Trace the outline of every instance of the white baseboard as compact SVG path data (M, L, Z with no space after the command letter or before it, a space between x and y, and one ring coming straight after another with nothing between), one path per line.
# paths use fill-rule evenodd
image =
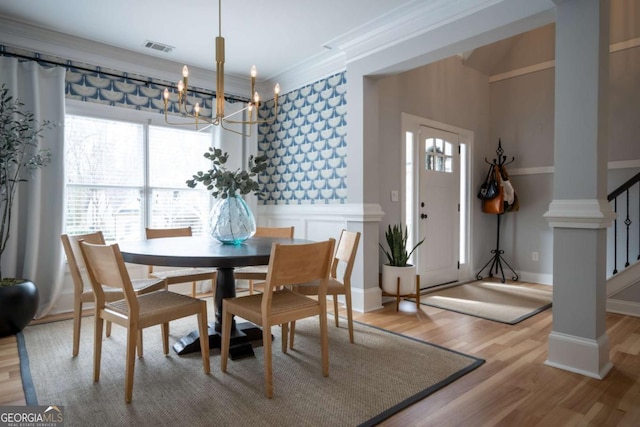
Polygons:
M610 297L607 301L606 310L610 312L637 317L640 317L640 303L614 299Z
M605 333L596 340L574 336L552 331L549 336L548 347L548 356L545 365L580 374L589 377L597 379L603 379L613 366L609 359L609 341L608 337Z
M628 267L618 273L607 279L607 296L611 297L627 288L640 283L640 262L636 261Z
M352 310L360 313L368 312L383 308L381 303L382 299L382 290L378 287L366 288L366 289L351 287L352 301Z
M520 281L548 285L553 285L553 274L547 274L527 272L518 272Z

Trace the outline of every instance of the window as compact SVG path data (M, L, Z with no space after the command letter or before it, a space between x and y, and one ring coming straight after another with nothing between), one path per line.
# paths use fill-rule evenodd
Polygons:
M467 250L467 231L469 214L468 211L469 207L467 202L468 196L468 178L467 174L468 166L468 147L466 143L461 143L460 146L460 200L459 209L460 225L459 238L460 242L459 247L459 260L460 264L465 264L467 258L466 254Z
M185 183L197 170L209 170L209 163L202 155L211 144L211 134L130 122L72 115L66 115L65 123L66 234L80 234L102 230L107 241L144 239L144 226L157 228L191 226L195 235L204 234L212 198L203 186L190 190Z
M453 172L452 167L452 154L453 145L450 143L439 138L428 138L426 141L426 159L425 168L429 170L449 173Z
M414 133L409 131L405 132L405 206L406 206L404 222L408 232L407 247L413 247L414 243L414 234L418 231L414 229L414 216L416 212L415 202L416 196L414 185L415 178L414 173L413 160L415 155L414 151ZM413 253L409 262L413 262Z

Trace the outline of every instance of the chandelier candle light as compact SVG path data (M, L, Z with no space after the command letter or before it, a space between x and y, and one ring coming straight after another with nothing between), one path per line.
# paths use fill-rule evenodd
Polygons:
M191 123L170 123L168 119L168 107L170 92L166 87L164 91L164 103L165 123L170 124L190 125L194 123L197 128L200 121L213 125L220 125L223 129L240 134L244 134L224 125L233 124L251 125L263 123L272 123L277 115L278 101L280 86L276 84L274 90L274 115L269 119L259 119L257 112L260 105L260 97L255 87L257 72L255 65L251 67L250 76L251 96L245 108L226 116L224 112L224 78L225 42L221 32L221 0L219 0L219 34L216 38L216 109L215 116L211 118L200 115L200 107L199 102L190 108L187 101L188 91L188 81L189 71L187 66L183 66L182 79L177 83L178 109L183 116L192 117L195 121ZM248 114L247 120L232 120L231 117L246 110ZM247 136L251 134L250 130Z

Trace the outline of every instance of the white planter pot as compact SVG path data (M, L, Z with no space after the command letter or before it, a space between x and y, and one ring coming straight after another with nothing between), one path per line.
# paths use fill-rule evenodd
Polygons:
M386 293L394 295L402 295L415 294L416 292L416 268L413 264L405 267L399 267L383 264L382 269L382 288ZM398 276L400 279L400 292L398 293Z

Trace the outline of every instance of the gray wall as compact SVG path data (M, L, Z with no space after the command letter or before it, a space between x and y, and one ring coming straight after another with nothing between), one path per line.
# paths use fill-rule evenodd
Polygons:
M552 231L543 217L553 197L553 175L548 168L553 166L554 136L554 88L555 68L551 68L490 82L492 76L553 61L555 48L555 28L553 24L476 50L465 60L454 57L405 73L381 79L378 83L380 91L379 133L382 144L380 156L380 202L386 216L381 227L400 218L400 205L389 201L390 190L401 188L399 171L386 165L400 165L400 113L404 112L468 129L475 133L472 164L472 191L476 190L484 178L486 170L484 158L494 159L499 137L508 158L516 157L508 169L517 172L511 176L514 187L520 199L520 211L503 215L502 223L501 248L505 250L505 258L518 271L541 277L552 274ZM610 128L609 161L636 161L640 159L640 47L633 47L612 53L610 59ZM490 258L490 251L495 245L495 216L481 214L478 200L472 208L472 258L477 269ZM612 26L611 42L616 43L640 36L639 17L640 9L628 0L612 0L612 19L624 19L623 23ZM608 187L610 191L637 172L637 168L610 170ZM531 260L534 251L539 253L539 262Z
M493 139L501 137L505 151L516 158L511 168L532 168L553 166L554 68L493 82L490 86L491 100L491 119L490 134ZM552 274L552 231L541 216L546 210L553 197L552 188L553 174L541 174L513 176L514 186L521 199L521 210L514 215L511 227L505 226L504 245L505 252L513 254L514 264L523 271L541 274ZM640 73L640 48L636 47L611 53L610 58L610 123L609 162L640 160L640 119L640 85L638 77ZM518 38L503 55L501 63L524 67L535 64L522 56L522 52L529 52L538 60L548 60L548 52L554 52L553 39L554 25L550 25ZM638 172L636 168L610 169L608 187L610 191ZM539 251L539 262L532 262L531 251ZM499 66L500 73L509 71L507 67ZM608 268L607 275L611 274L612 269ZM623 33L617 25L618 32Z
M466 129L474 132L474 150L477 154L472 161L473 183L482 181L486 172L483 157L490 154L494 144L488 139L489 129L489 89L488 76L463 65L460 57L452 57L424 67L394 76L384 78L379 81L380 102L378 130L380 135L379 196L381 206L386 215L380 226L380 236L384 235L387 224L398 221L401 215L401 207L399 203L390 201L390 191L401 189L401 173L397 168L388 166L401 164L401 113L407 113ZM478 243L472 250L472 259L478 260L487 257L495 239L495 219L481 213L479 201L474 198L473 215L473 240Z

